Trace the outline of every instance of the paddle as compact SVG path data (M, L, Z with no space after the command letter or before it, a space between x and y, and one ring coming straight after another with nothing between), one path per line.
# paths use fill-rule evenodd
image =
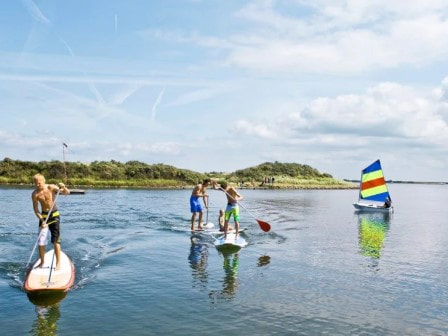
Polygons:
M52 262L51 263L49 275L47 283L47 289L50 285L50 282L52 274L53 266L54 261L56 252L57 251L53 250Z
M209 222L208 217L209 219L209 198L207 195L206 212L206 223L204 227L207 229L211 229L214 228L214 224Z
M207 199L206 212L206 227L208 224L209 211L208 207L209 209L209 202Z
M258 219L244 206L239 202L234 199L226 190L221 187L218 188L223 191L230 197L234 200L244 209L256 220L260 227L264 232L269 232L271 228L271 225L268 223L264 221Z
M38 235L32 251L25 268L28 268L28 266L31 260L38 243L40 237L42 233L42 230L41 230ZM60 192L60 189L58 190L52 205L50 209L43 225L43 227L45 226L49 218L53 208L56 202L56 200Z

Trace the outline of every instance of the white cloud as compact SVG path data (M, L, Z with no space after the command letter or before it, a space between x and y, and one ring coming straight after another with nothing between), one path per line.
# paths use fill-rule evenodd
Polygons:
M93 141L89 142L70 141L63 140L69 144L69 148L71 159L76 158L81 156L85 162L86 153L88 153L89 160L106 159L104 155L107 153L107 161L112 158L137 157L144 157L145 155L152 154L174 156L178 155L182 150L183 146L176 142L139 142L135 143L129 142L106 142L102 141L98 142ZM23 151L35 153L35 159L44 160L59 159L60 147L63 141L57 137L44 137L40 136L26 135L0 130L0 143L2 143L2 147L1 151L3 155L9 152L10 150L22 152ZM17 156L12 158L19 159Z
M403 66L420 67L448 57L448 3L436 0L425 2L414 0L409 2L399 1L392 2L384 0L376 1L346 1L296 2L297 10L301 7L306 11L312 10L314 14L303 16L287 16L276 7L277 1L255 1L236 12L235 17L251 26L246 30L224 37L205 36L195 32L174 32L147 30L140 34L183 44L193 44L214 51L220 48L227 51L221 60L223 64L244 68L263 73L290 72L349 74L382 69L388 69ZM294 6L294 2L290 2L289 6Z
M108 153L109 157L141 157L149 154L166 155L171 156L179 154L183 146L175 142L166 142L144 143L130 143L132 142L116 143L110 142L108 143L101 143L95 144L96 150L98 153L98 148L102 149L103 151Z
M264 72L279 71L291 72L338 73L352 73L397 67L403 65L419 66L426 65L431 62L444 59L448 56L448 18L433 15L406 20L400 20L386 23L387 29L376 30L372 27L366 28L351 27L338 30L333 30L307 36L291 36L279 34L269 35L259 39L257 43L251 43L241 44L229 51L228 63L241 67Z
M32 149L34 150L38 148L44 148L48 146L54 146L61 143L60 139L53 137L35 137L23 136L23 135L7 131L0 130L0 143L2 143L2 147L7 147L25 149L29 150Z
M236 122L234 127L239 133L266 138L276 139L276 141L290 144L295 141L302 144L317 144L344 147L347 142L353 143L355 138L357 143L376 142L380 143L386 139L400 139L400 142L408 142L412 145L419 143L423 145L433 144L448 150L448 125L442 113L447 111L446 103L440 100L440 96L434 90L423 93L411 87L393 83L382 83L367 90L364 94L356 95L343 95L332 98L316 98L299 112L294 111L275 116L269 126L261 125L256 121L240 120Z
M235 124L234 129L233 127L233 132L238 133L257 136L261 138L270 139L277 137L277 136L273 130L271 130L269 126L265 124L254 123L244 120L238 120Z
M182 94L167 105L171 107L178 106L186 105L197 102L210 99L217 95L222 94L226 89L216 89L206 88L208 89L203 89L191 91Z

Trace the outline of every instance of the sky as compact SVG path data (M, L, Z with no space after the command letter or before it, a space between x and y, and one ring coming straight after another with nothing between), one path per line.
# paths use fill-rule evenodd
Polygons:
M67 143L66 160L88 163L96 160L139 161L150 164L163 163L200 172L229 172L272 161L306 164L340 179L359 179L361 169L380 158L386 179L422 181L448 181L448 2L444 0L314 0L267 0L245 1L191 0L129 1L107 0L18 0L0 1L0 158L31 161L62 160L62 143Z

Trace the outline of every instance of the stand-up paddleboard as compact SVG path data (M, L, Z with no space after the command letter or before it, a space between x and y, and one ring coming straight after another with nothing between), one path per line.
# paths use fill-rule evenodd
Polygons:
M213 229L215 230L211 230L205 231L208 233L216 236L217 235L223 235L224 233L224 232L219 230ZM238 232L241 233L246 231L248 229L246 228L240 228ZM235 230L233 228L232 230L228 230L228 233L232 233L235 234Z
M53 267L51 268L54 250L50 250L45 255L45 262L43 267L37 267L40 263L40 257L35 263L32 268L28 271L24 284L24 288L27 293L45 292L56 292L54 291L64 292L70 289L74 282L75 278L75 269L73 263L67 255L61 251L61 256L60 269L56 271L56 256L53 261Z
M224 233L218 229L220 228L210 227L205 227L201 230L190 230L189 228L173 226L171 229L172 231L185 232L196 234L221 235ZM246 228L241 228L240 227L239 232L243 232L247 230ZM229 230L230 233L234 230Z
M214 243L215 247L220 249L225 248L236 248L234 247L241 248L247 246L247 241L238 234L238 235L237 239L235 233L229 232L228 231L226 239L223 235L217 238L216 239Z

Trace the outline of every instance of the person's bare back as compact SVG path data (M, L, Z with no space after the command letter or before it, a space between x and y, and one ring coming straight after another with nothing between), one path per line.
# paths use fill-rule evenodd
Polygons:
M225 190L226 194L227 200L229 204L236 204L238 200L242 199L241 195L237 192L235 188L231 187L229 187Z
M192 192L192 196L201 197L202 197L207 194L206 193L206 192L208 184L199 184L195 186Z

